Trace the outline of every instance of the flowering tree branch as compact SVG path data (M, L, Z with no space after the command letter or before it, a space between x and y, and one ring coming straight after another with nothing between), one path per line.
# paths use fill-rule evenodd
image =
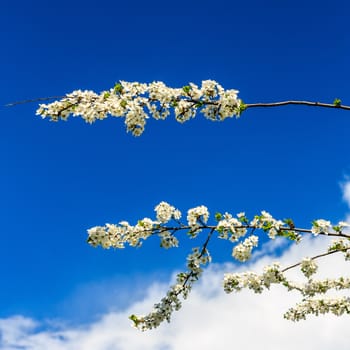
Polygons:
M41 104L36 113L44 118L49 117L51 121L66 120L70 116L81 116L87 123L92 123L99 119L104 119L109 116L124 117L127 131L138 137L143 133L147 119L151 116L155 119L166 119L173 112L177 121L182 123L196 116L197 112L201 113L207 118L213 121L222 121L229 117L239 117L245 109L261 107L277 107L285 105L305 105L309 106L350 110L350 106L342 105L340 99L335 99L332 104L306 101L287 101L267 103L257 103L245 104L238 96L238 90L226 90L217 82L210 80L202 81L201 87L191 83L181 88L171 88L160 82L153 82L149 84L120 81L111 90L99 92L77 90L64 96L58 96L15 102L7 105L12 106L23 103L43 101L53 99L58 100L48 104Z
M331 289L350 289L350 279L345 279L314 281L310 278L317 270L316 259L339 252L343 252L346 260L350 260L350 235L343 230L350 225L344 222L333 225L328 221L321 219L313 221L311 229L296 228L292 219L277 220L264 210L249 221L244 212L235 215L215 213L215 224L208 224L209 212L204 205L188 210L186 223L181 222L181 212L166 202L162 202L155 207L156 219L144 218L140 220L133 226L123 220L119 225L109 224L94 227L88 230L88 241L93 247L101 246L105 248L124 248L125 244L136 247L140 247L143 241L152 236L159 236L161 247L166 249L179 246L179 239L174 235L181 231L185 231L190 238L196 238L201 231L209 231L203 246L194 248L191 254L187 257L187 271L177 274L177 283L171 287L167 294L154 308L148 315L142 316L131 315L130 318L136 327L142 330L152 329L158 326L165 320L170 321L172 312L181 308L180 296L186 299L192 287L193 283L199 279L203 271L202 267L208 265L211 259L207 245L215 232L218 239L224 239L229 241L233 244L232 257L239 262L245 262L251 259L253 250L258 246L260 232L273 239L279 236L299 244L303 234L333 236L337 238L329 247L327 252L308 258L282 269L278 263L265 267L262 276L252 272L225 274L223 282L225 293L237 292L245 288L252 289L256 294L270 288L271 284L281 284L290 291L295 290L301 292L303 299L302 303L291 309L285 314L285 318L295 321L305 318L307 314L331 312L335 314L350 313L350 299L332 299L322 298L317 300L313 298L316 294L324 294ZM308 283L302 284L289 280L284 273L289 270L299 266Z

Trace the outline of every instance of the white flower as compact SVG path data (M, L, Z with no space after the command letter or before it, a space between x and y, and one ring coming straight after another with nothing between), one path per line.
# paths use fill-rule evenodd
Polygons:
M160 238L161 236L161 241L160 246L166 249L174 247L178 247L178 239L168 231L166 231L159 234Z
M223 282L224 290L226 293L230 293L234 291L239 291L243 288L242 283L242 278L240 274L225 273Z
M105 248L109 248L111 244L110 243L108 237L108 235L104 227L98 226L97 226L90 228L88 231L89 238L88 239L88 243L95 247L99 245L103 246Z
M301 263L300 268L301 266L301 270L306 277L308 278L317 271L318 267L316 263L313 259L309 258L304 258Z
M312 227L311 232L316 236L321 233L328 234L329 230L331 229L331 225L330 221L327 221L323 219L318 219L320 220L315 220Z
M243 225L241 221L240 221L236 218L232 217L232 215L228 213L223 214L223 219L218 222L217 227L217 228L219 232L219 238L226 239L228 239L233 242L237 241L238 239L246 234L247 230ZM243 214L241 217L244 217L244 213L240 213ZM236 216L240 217L239 214ZM229 236L230 233L230 238Z
M204 224L207 223L209 217L209 213L208 208L202 205L188 210L187 218L188 224L191 227L195 227L202 223Z
M264 272L262 276L262 282L266 288L269 288L271 284L279 283L284 281L286 279L281 271L281 268L279 263L274 263L273 265L267 266L264 268Z
M176 220L180 220L182 215L180 210L176 209L175 209L173 213L173 218Z
M247 238L241 243L237 245L233 248L232 255L234 258L242 262L244 262L250 259L253 247L256 247L258 244L258 237L254 235L252 235Z
M157 220L158 220L162 223L166 223L172 219L173 217L177 220L181 218L181 212L166 202L163 201L157 205L154 210L156 211Z

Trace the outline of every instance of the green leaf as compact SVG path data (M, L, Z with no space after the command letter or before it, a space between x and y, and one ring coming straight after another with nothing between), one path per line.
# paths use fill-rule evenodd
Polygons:
M222 217L222 214L218 212L216 213L215 214L215 219L218 221L220 221Z
M238 222L239 221L244 224L248 224L249 222L249 221L246 216L242 216L238 218Z
M273 225L272 224L271 222L267 222L263 224L262 229L264 232L265 232L271 229Z
M111 93L110 95L110 92L105 92L103 96L104 99L108 99L106 98L110 97Z
M336 232L341 232L341 228L338 226L333 226L333 230Z
M244 103L241 99L240 101L239 108L239 115L240 115L247 109L247 105L245 104Z
M335 98L333 102L334 106L340 107L341 105L341 100L339 98Z
M185 93L188 94L189 94L190 90L191 90L191 86L186 85L188 86L183 86L183 88L182 88Z
M294 231L290 231L282 230L283 231L279 231L278 236L280 236L284 237L293 241L297 241L301 239L300 238L298 234Z
M136 315L133 314L129 316L129 319L135 323L133 324L137 327L140 322L141 322Z
M220 228L216 228L216 231L220 233L223 233L224 230L223 227L218 227Z
M123 87L120 83L116 83L114 87L114 92L118 93L122 93L123 89Z
M126 100L122 100L120 103L121 107L125 108L127 105L127 101Z
M196 108L202 107L204 104L204 102L202 101L198 101L195 105Z

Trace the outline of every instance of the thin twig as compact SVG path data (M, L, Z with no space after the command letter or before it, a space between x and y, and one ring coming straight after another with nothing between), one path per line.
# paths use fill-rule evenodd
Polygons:
M265 107L275 107L287 105L302 105L318 107L331 108L350 110L350 106L343 105L333 104L319 102L303 101L299 101L290 100L286 101L277 102L265 103L258 103L246 104L246 109L250 108Z
M317 255L311 258L311 260L315 260L319 258L333 254L339 252L345 252L350 249L350 247L342 249L340 249L329 251L328 252ZM302 262L299 262L295 264L287 267L280 272L286 272L286 271L296 267L302 264Z
M32 99L23 100L15 102L10 103L5 105L6 107L10 107L22 104L31 103L33 103L43 101L47 101L55 99L62 99L66 97L67 96L53 96L49 97L45 97Z

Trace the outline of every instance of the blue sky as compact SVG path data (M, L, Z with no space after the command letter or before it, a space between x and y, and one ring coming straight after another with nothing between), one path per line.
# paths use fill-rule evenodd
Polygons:
M172 120L148 122L145 133L138 139L126 133L122 120L110 119L90 125L77 118L55 124L35 116L36 103L4 108L6 103L23 99L65 94L75 89L107 90L118 80L149 82L160 79L173 88L213 78L225 87L241 90L239 96L247 103L297 99L332 102L336 96L349 105L350 72L349 63L350 50L348 16L350 5L345 1L222 1L133 2L105 1L101 3L63 0L57 3L16 1L4 1L0 17L2 52L0 60L2 86L1 97L0 158L0 210L2 218L0 319L20 315L38 320L57 319L79 324L89 322L107 311L124 308L142 295L142 291L150 281L165 281L174 270L182 268L190 245L186 242L174 251L159 251L158 242L148 242L140 250L107 251L93 249L86 244L86 231L89 227L122 220L133 222L140 218L153 215L153 207L163 199L184 211L196 205L206 204L210 211L246 212L253 215L265 208L278 218L293 217L299 226L308 226L311 221L321 217L336 221L345 218L348 208L342 197L341 185L350 173L348 134L349 113L345 111L298 107L247 110L240 119L214 123L199 117L183 125ZM230 260L230 247L220 243L214 250L214 262L221 263Z

